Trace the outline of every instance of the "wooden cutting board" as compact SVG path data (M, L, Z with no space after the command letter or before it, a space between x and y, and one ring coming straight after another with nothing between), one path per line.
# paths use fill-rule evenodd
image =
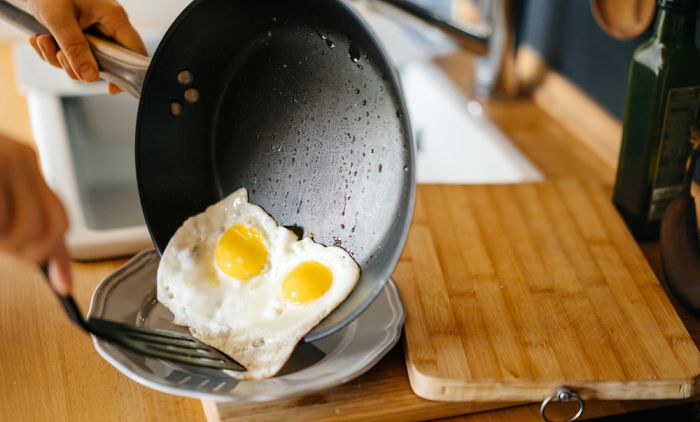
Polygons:
M427 399L445 401L541 401L562 385L570 386L586 399L650 399L690 397L698 392L696 381L700 373L700 354L640 250L607 197L597 188L573 180L535 184L479 186L419 186L413 224L406 249L394 274L408 315L405 327L405 355L411 386L416 394Z

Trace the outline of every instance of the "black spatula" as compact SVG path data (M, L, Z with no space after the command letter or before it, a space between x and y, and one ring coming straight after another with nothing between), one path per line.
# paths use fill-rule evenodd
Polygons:
M237 371L246 371L243 366L222 352L186 334L165 330L140 327L97 318L84 319L72 296L60 294L51 286L72 322L85 331L100 338L142 354L176 362L216 369L225 369ZM48 268L44 264L41 268L48 281Z

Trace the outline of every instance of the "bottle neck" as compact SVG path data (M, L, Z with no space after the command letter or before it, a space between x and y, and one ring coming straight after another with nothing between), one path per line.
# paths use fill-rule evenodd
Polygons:
M694 41L696 28L696 10L680 12L665 8L660 8L654 32L654 38L665 44L688 45L694 45Z

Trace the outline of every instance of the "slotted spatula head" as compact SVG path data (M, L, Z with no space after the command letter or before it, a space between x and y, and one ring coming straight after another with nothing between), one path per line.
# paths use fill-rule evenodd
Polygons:
M245 371L244 367L224 353L186 334L164 330L139 327L102 319L89 319L86 323L89 332L93 335L143 354L182 363L205 367L238 371Z
M80 311L72 296L60 294L51 286L72 322L85 331L100 338L142 354L176 362L215 369L226 369L236 371L246 371L245 367L220 351L186 334L165 330L139 327L107 320L92 318L88 320L84 320ZM42 265L41 269L48 281L49 275L47 265Z

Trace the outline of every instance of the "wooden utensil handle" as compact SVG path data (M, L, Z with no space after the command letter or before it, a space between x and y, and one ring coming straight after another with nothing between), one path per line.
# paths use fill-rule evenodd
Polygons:
M86 37L98 64L101 78L113 83L134 96L139 98L147 70L150 64L150 58L134 52L102 37L86 33ZM0 17L24 32L31 35L42 34L51 34L48 30L29 14L5 0L0 0Z

